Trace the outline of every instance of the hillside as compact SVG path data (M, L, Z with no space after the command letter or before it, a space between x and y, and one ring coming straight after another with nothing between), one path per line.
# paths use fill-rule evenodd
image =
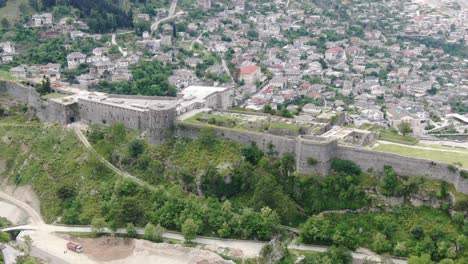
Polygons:
M0 19L6 18L4 19L6 19L11 23L18 20L21 16L20 6L26 7L28 8L24 11L30 12L30 10L32 10L29 6L28 0L8 0L10 1L6 1L6 6L2 7L0 7Z

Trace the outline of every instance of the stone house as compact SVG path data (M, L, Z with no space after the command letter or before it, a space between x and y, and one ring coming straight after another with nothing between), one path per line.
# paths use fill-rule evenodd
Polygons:
M409 108L405 108L397 105L390 105L387 110L387 118L389 122L389 125L397 129L400 124L407 121L410 125L412 130L415 135L422 135L425 130L424 130L427 125L427 119L416 113Z
M15 47L14 43L7 41L5 42L0 42L0 54L14 54L15 52Z
M40 66L40 70L43 76L50 78L52 80L57 80L61 78L61 66L62 65L58 64L48 63L50 64L42 65Z
M75 69L81 64L86 63L86 55L82 53L78 52L72 52L74 53L70 53L67 57L68 68L71 69Z
M86 89L98 83L100 81L97 78L89 74L83 74L76 77L76 78L79 83L81 88Z
M336 61L341 59L344 54L344 50L343 49L339 47L334 47L336 48L331 48L327 50L326 49L325 55L325 59L329 61Z
M32 20L31 22L33 27L52 26L53 22L53 17L51 13L44 13L40 14L35 14L32 16Z
M27 78L27 73L26 69L23 65L19 65L19 66L11 68L9 72L10 72L10 74L16 77L23 78Z
M240 68L239 79L239 80L244 82L246 84L254 84L258 81L260 81L262 76L261 72L261 68L255 65L251 65L247 66L243 66Z

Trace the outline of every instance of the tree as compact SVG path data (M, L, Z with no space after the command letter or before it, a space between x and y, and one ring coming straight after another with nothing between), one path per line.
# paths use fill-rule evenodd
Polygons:
M136 238L138 234L137 235L137 231L133 223L128 223L127 226L127 236L129 237Z
M45 95L50 93L52 92L50 80L49 78L45 78L47 79L43 79L41 84L38 84L36 87L36 92L37 92L41 95Z
M428 254L423 254L420 256L411 256L408 260L408 264L430 264L435 263L431 260L431 256Z
M6 29L10 27L10 25L9 21L5 18L4 17L1 21L1 25L3 29Z
M331 246L327 251L325 255L331 260L331 263L336 264L348 264L352 263L352 256L351 252L347 249L343 247L341 247Z
M104 232L104 231L107 226L107 224L104 218L100 217L94 217L91 222L91 229L94 234L98 234Z
M205 127L201 129L199 135L198 134L198 139L203 146L205 146L209 147L213 146L216 141L215 133L214 129Z
M390 196L393 195L398 185L398 178L396 173L391 166L385 166L384 169L384 173L382 185L383 192L386 196Z
M243 148L242 153L246 160L252 164L253 165L257 165L259 161L263 158L264 154L264 152L260 149L258 147L255 142L252 142L250 146L248 147Z
M153 224L149 223L145 226L144 231L143 238L147 240L153 241L154 237L155 230L155 226Z
M333 243L340 246L346 247L353 250L356 248L358 243L357 238L357 234L356 230L345 223L341 223L336 226L335 231L332 237Z
M357 164L352 161L348 160L335 159L333 160L332 161L331 167L334 171L338 172L342 172L347 174L348 175L358 175L361 173L361 169Z
M186 241L191 241L195 239L199 229L199 225L196 223L195 223L193 219L189 218L187 219L186 219L182 226L182 233Z
M32 249L33 242L30 236L29 235L25 235L23 238L24 242L23 246L23 250L26 256L29 257Z
M128 149L129 154L132 158L136 158L137 157L143 153L145 149L145 143L143 140L139 139L135 139L129 142Z
M410 234L417 240L419 240L423 238L424 236L424 231L423 227L419 225L414 225L410 230Z
M404 121L399 124L398 125L398 130L404 135L406 135L413 132L412 127L411 129L411 124L408 122Z
M301 230L300 237L304 243L313 243L319 241L325 241L330 240L329 230L330 226L330 222L322 216L320 214L319 216L315 216L308 219Z
M397 256L406 256L408 252L408 249L405 241L401 241L403 242L397 242L397 243L394 248L394 254Z
M372 249L375 251L379 254L390 251L392 247L390 243L387 239L385 235L381 233L377 233L373 236Z
M156 226L155 227L153 235L153 241L156 242L162 242L163 240L163 236L166 231L166 229L160 225L159 224Z

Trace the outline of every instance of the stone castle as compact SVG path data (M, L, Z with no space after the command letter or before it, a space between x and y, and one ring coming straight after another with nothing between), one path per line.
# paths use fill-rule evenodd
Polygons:
M61 98L45 100L36 93L33 86L4 81L0 81L0 93L8 94L18 102L26 104L36 111L37 116L43 121L67 124L79 121L90 124L108 124L122 123L128 128L146 133L153 144L160 144L165 142L173 136L184 137L196 137L204 126L181 121L199 112L208 112L214 109L225 110L231 106L231 100L230 89L219 87L192 86L185 89L176 97L158 97L111 95L84 91ZM326 176L330 171L331 161L335 159L344 159L353 161L364 170L370 170L381 171L386 164L392 166L399 175L421 176L433 179L444 180L454 185L459 192L468 194L468 180L462 176L461 170L453 170L453 165L424 159L404 157L396 154L379 152L354 144L346 144L345 141L362 142L368 142L374 135L370 133L364 133L357 130L346 133L346 141L338 140L331 132L318 135L312 135L302 134L294 136L277 135L212 126L217 136L227 138L245 144L255 143L261 148L265 150L272 146L278 154L291 153L295 155L297 171L303 174L314 173Z

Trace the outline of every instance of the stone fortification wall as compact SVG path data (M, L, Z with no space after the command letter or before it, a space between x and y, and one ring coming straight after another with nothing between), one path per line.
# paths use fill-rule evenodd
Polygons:
M54 122L64 124L68 123L67 120L70 120L72 116L76 115L77 108L75 106L71 105L66 106L56 102L49 100L42 99L40 95L36 92L34 87L6 81L0 81L0 93L4 93L9 95L13 98L18 102L22 104L28 105L29 108L35 112L35 113L41 121Z
M328 175L330 170L331 162L336 156L338 144L337 140L329 140L324 138L309 136L304 136L296 138L296 167L299 173L310 174L315 173L324 176Z
M293 153L296 157L297 170L301 173L315 173L326 176L329 172L331 160L335 158L352 160L364 170L371 168L382 170L385 164L392 166L399 175L407 175L422 176L433 179L444 180L453 184L458 191L468 194L468 179L463 178L458 171L454 172L449 169L449 164L422 159L404 157L396 154L377 152L372 150L341 145L336 140L328 140L318 137L305 136L294 138L217 127L213 127L217 136L227 138L246 145L254 142L262 149L268 152L268 147L271 143L280 156L286 153ZM129 128L144 132L149 132L152 144L160 144L173 135L192 138L197 137L200 131L204 126L182 123L177 124L174 132L174 122L176 115L176 108L152 109L141 111L122 108L85 100L79 100L78 104L62 104L53 100L44 100L35 92L34 87L26 86L12 82L0 81L0 93L6 93L19 102L25 104L34 109L41 120L66 124L73 118L80 118L91 123L102 124L104 119L106 124L110 124L119 122L123 123Z
M118 123L123 123L127 128L140 131L145 131L149 129L149 111L126 108L113 105L106 104L96 101L79 98L78 103L80 107L80 111L81 121L92 124L105 124L110 125Z
M341 145L338 146L336 158L350 160L354 161L357 164L364 170L371 168L378 170L382 170L385 164L386 165L392 166L397 173L401 175L416 176L421 176L433 179L444 180L453 184L458 191L468 194L468 179L464 179L460 174L460 172L453 172L448 168L450 164L423 159L405 157L395 154L378 152L371 150Z
M274 148L273 150L277 152L280 156L286 153L290 153L294 154L296 146L295 139L291 138L265 134L246 131L237 130L226 128L216 127L212 127L216 134L216 136L230 139L237 142L248 145L252 142L256 143L258 147L265 151L268 151L268 145L273 144ZM182 123L178 123L176 129L176 136L181 137L186 137L193 138L197 137L201 129L205 126Z

